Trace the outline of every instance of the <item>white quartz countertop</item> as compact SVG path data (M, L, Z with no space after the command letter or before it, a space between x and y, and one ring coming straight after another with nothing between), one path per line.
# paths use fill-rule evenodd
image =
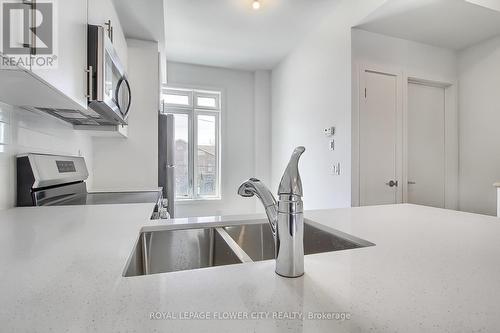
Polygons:
M305 256L305 276L294 279L281 278L274 273L274 260L129 278L121 276L141 229L167 228L172 224L197 223L201 226L236 220L240 217L208 218L167 221L149 221L153 206L148 204L129 205L76 206L9 209L0 213L0 332L90 332L147 332L151 331L180 332L499 332L500 325L500 222L498 218L411 205L382 206L305 212L309 219L374 243L372 247ZM333 313L343 313L349 319L339 321L331 317ZM164 319L149 319L152 312L163 313ZM184 320L190 316L205 316L210 319ZM237 315L244 319L222 320L229 315Z

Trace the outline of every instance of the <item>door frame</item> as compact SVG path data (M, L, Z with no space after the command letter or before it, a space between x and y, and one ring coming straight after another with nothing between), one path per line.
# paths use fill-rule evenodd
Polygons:
M459 206L458 199L459 156L458 117L457 82L446 78L437 78L427 74L405 73L404 77L403 94L403 175L402 183L403 193L403 202L408 204L408 110L408 85L411 83L443 88L445 93L444 127L445 139L445 181L444 198L445 208L450 209L457 210Z
M352 151L351 159L352 165L351 186L351 205L355 207L360 205L361 190L360 185L360 174L361 170L360 159L360 127L361 103L363 103L365 87L364 73L369 72L392 76L396 78L396 100L397 105L396 116L396 122L398 125L396 129L396 178L401 183L403 179L403 144L404 140L403 135L404 121L403 114L404 110L403 106L404 94L402 87L403 85L404 73L399 68L371 63L359 63L356 70L357 78L357 82L353 84L353 88L357 92L353 98L353 105L351 118L352 138ZM399 185L396 190L396 203L403 203L403 189Z

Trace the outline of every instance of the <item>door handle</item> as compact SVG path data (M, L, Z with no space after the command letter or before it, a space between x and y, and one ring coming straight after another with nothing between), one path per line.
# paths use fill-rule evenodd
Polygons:
M414 181L408 181L408 185L416 185L416 182Z
M391 180L387 183L386 184L387 186L392 187L398 187L398 181Z

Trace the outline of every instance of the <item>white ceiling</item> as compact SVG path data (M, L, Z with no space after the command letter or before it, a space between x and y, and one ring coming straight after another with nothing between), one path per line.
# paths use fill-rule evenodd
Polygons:
M483 5L483 7L464 0L393 0L387 2L359 24L356 28L405 39L456 50L462 49L500 34L500 12L484 7L486 0L472 0Z
M498 11L500 11L500 0L464 0L487 8L489 8Z
M250 70L261 69L271 69L289 53L326 15L332 11L339 0L261 0L261 9L257 11L252 10L252 0L165 0L166 6L166 26L167 60L206 65Z
M113 0L114 5L120 20L124 33L127 38L133 38L160 42L160 49L164 48L165 42L164 8L163 0Z

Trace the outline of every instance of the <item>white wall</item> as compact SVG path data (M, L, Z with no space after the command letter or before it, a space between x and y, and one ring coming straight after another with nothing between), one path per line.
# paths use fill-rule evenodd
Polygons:
M388 36L380 34L357 29L352 29L352 51L353 67L362 63L380 65L385 66L405 72L408 76L414 76L427 77L434 80L456 80L457 74L457 54L452 50L433 46L408 40Z
M255 143L254 148L255 176L266 184L270 186L271 180L271 105L272 101L271 92L271 75L270 71L256 71L254 74L254 135Z
M172 62L168 62L168 85L173 86L222 90L222 110L221 133L222 163L221 167L222 179L221 190L222 200L186 202L177 204L176 209L176 216L180 217L187 216L225 215L245 213L254 213L259 206L254 198L243 198L237 195L237 190L241 182L251 177L269 178L270 162L270 128L269 124L270 98L269 90L270 84L270 76L268 72L253 72L187 64Z
M460 136L460 210L493 215L496 215L496 191L491 184L500 181L500 106L498 99L500 84L500 36L467 49L459 53L459 102L460 108L459 112L460 124L459 130Z
M302 144L307 149L302 158L300 168L304 189L304 200L306 209L342 207L350 206L351 202L351 65L351 28L384 2L384 0L342 0L328 17L290 54L272 72L272 187L277 187L282 173L294 147ZM323 133L323 127L336 126L336 150L332 152L328 150L328 140ZM331 166L337 162L341 162L342 176L331 175Z
M365 65L373 69L400 73L403 96L403 118L406 118L406 93L408 78L453 84L453 86L446 90L447 99L446 122L446 207L452 209L458 209L458 119L457 115L458 109L456 105L457 96L457 55L455 51L407 40L356 29L352 29L352 106L352 144L353 150L352 161L353 165L352 174L352 203L355 207L359 202L358 157L356 153L358 141L357 125L359 120L359 73Z
M93 167L94 179L93 190L130 190L153 189L158 188L157 175L158 161L157 157L158 151L158 137L159 78L158 61L158 44L155 42L127 39L128 49L128 72L132 93L132 101L129 118L128 138L93 138L94 163Z
M90 137L85 133L74 131L72 125L47 114L29 111L0 103L0 129L0 146L0 209L4 209L14 207L16 203L16 155L29 152L58 154L65 155L81 155L85 157L90 173L92 169L92 150ZM88 186L92 187L92 178L88 178Z

